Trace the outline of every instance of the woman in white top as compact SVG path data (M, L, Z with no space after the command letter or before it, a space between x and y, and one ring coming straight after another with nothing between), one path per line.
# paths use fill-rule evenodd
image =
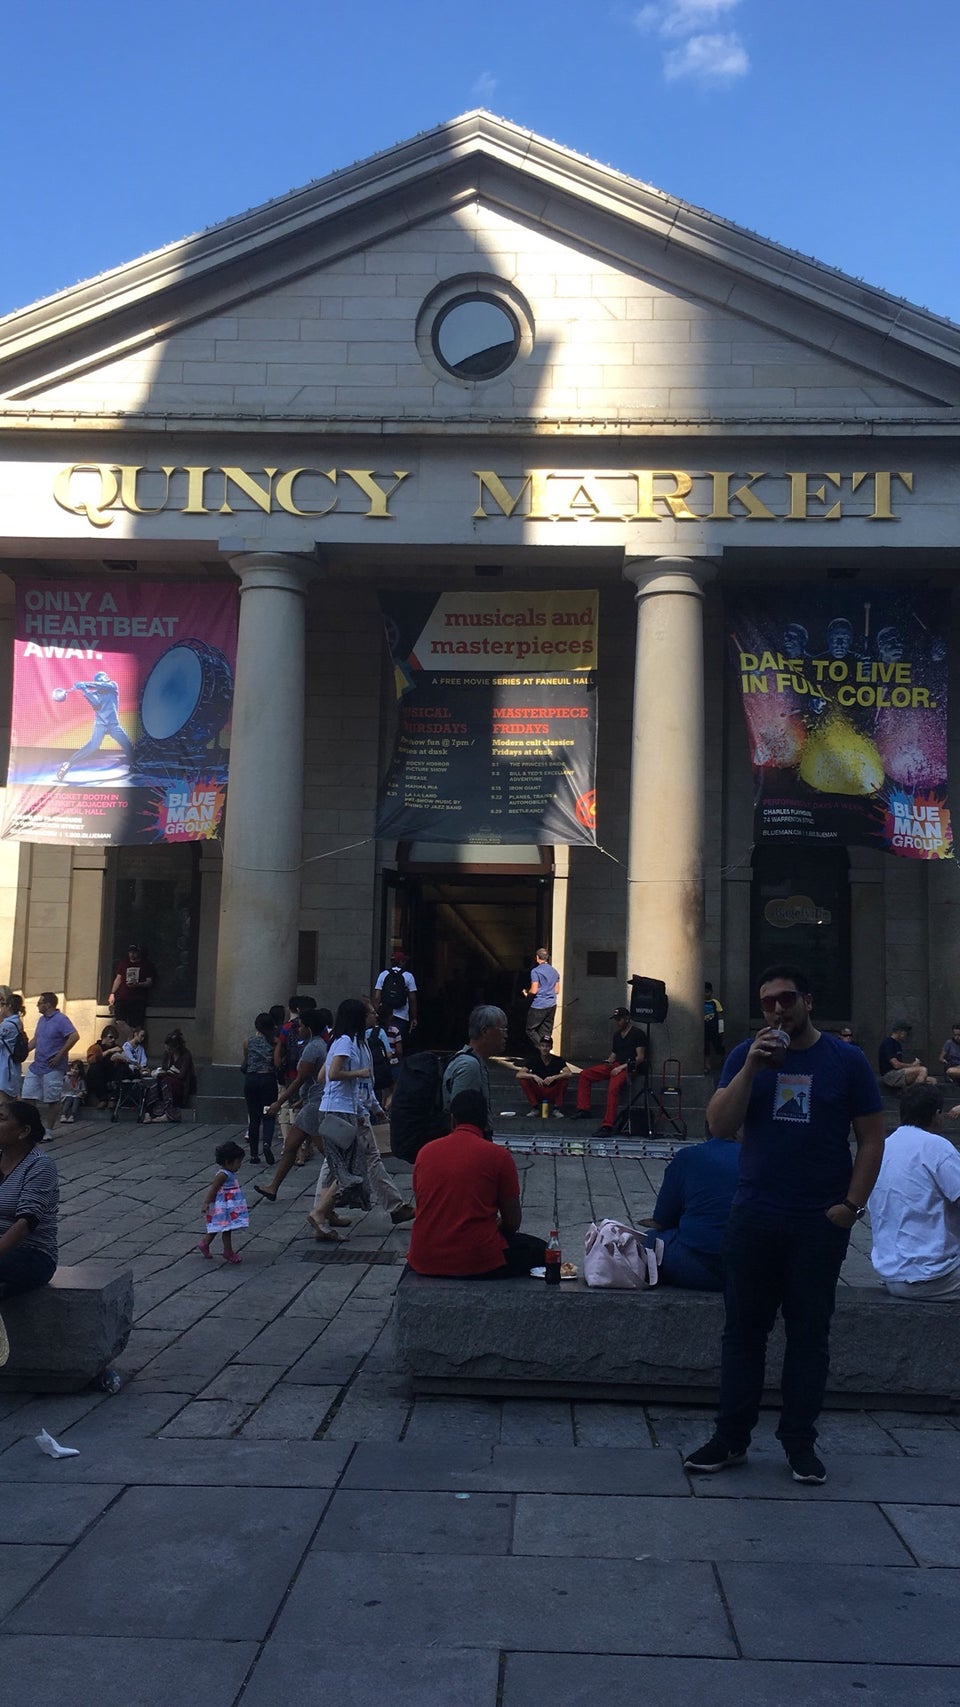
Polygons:
M121 1054L128 1076L138 1077L147 1071L148 1061L146 1048L147 1034L144 1028L140 1027L134 1030L129 1040L123 1044Z
M22 1067L14 1058L13 1051L17 1041L23 1030L21 1019L22 1003L20 997L11 992L8 987L0 986L0 1094L15 1099L19 1098L22 1084Z
M378 1206L388 1211L395 1226L414 1220L414 1206L407 1202L384 1167L372 1125L386 1120L387 1116L377 1096L374 1084L374 1061L366 1036L360 1047L361 1064L369 1068L370 1077L357 1080L357 1099L359 1123L359 1158L365 1171L370 1193ZM321 1207L332 1178L332 1171L326 1158L319 1177L313 1214L309 1217L319 1239L320 1233L318 1225ZM365 1002L364 1006L367 1031L376 1026L376 1013L371 1002ZM326 1225L330 1227L346 1224L333 1217Z
M361 1119L365 1106L363 1085L372 1082L372 1063L365 1045L366 1004L358 999L347 999L338 1007L325 1066L325 1079L320 1106L319 1137L331 1175L330 1182L319 1191L313 1212L308 1216L317 1237L324 1242L336 1242L336 1234L325 1225L339 1193L345 1193L350 1207L370 1208L370 1196L363 1157L360 1150Z

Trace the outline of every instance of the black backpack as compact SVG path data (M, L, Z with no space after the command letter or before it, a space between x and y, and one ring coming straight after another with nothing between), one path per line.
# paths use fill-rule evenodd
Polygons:
M408 1004L409 994L403 972L395 968L389 968L380 991L380 1008L383 1013L394 1012Z
M27 1059L29 1052L28 1038L25 1030L20 1025L15 1041L12 1046L6 1045L12 1061L21 1065Z
M421 1051L402 1060L389 1111L392 1154L411 1163L426 1144L449 1131L450 1123L442 1103L442 1086L443 1074L451 1053L440 1051Z
M373 1065L373 1089L378 1093L390 1087L393 1078L389 1055L385 1048L379 1027L375 1026L367 1033L366 1041L371 1053Z

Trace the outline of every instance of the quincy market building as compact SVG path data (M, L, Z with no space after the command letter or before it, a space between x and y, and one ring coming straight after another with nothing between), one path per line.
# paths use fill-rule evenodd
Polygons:
M821 1022L851 1021L869 1049L893 1017L913 1018L920 1047L938 1046L960 1004L960 885L954 860L916 860L838 842L754 841L752 775L736 677L725 657L729 595L777 591L828 614L832 597L886 587L952 595L960 534L960 330L949 323L480 111L6 318L0 325L0 482L4 564L0 663L9 693L15 584L169 582L172 590L219 580L239 589L239 629L226 836L173 846L0 844L0 977L29 993L56 988L87 1041L105 1007L115 957L141 935L164 973L154 1006L154 1044L167 1021L180 1023L200 1056L233 1062L256 1009L301 987L328 1002L368 988L391 942L409 949L435 1039L456 1042L474 996L512 1000L541 939L563 975L563 1047L577 1060L607 1053L608 1018L634 973L665 980L672 1007L657 1047L699 1072L703 977L722 995L733 1037L751 1021L751 968L775 955L815 966ZM587 589L599 593L597 847L510 842L481 846L374 839L374 803L393 740L394 694L378 596L385 590L544 594Z

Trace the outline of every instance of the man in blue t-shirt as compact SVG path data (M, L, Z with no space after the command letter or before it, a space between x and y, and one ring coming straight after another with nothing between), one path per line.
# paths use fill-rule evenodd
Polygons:
M667 1166L649 1225L657 1229L664 1243L664 1255L660 1267L660 1280L667 1285L714 1291L723 1290L723 1276L720 1255L721 1245L739 1178L739 1144L712 1136L703 1142L680 1149Z
M883 1159L884 1129L880 1091L861 1050L813 1027L810 981L798 968L778 964L760 977L759 1002L766 1022L752 1042L739 1044L728 1056L706 1114L710 1128L719 1137L732 1138L742 1126L740 1180L723 1245L726 1318L721 1350L720 1398L714 1437L683 1461L690 1471L715 1472L743 1462L758 1415L764 1381L766 1342L780 1309L787 1339L781 1383L782 1404L778 1431L795 1481L824 1483L827 1471L813 1450L829 1366L829 1326L851 1227L862 1216ZM850 1124L857 1144L855 1158L850 1159Z
M535 967L531 968L529 986L524 993L532 998L526 1025L526 1035L535 1053L538 1049L541 1038L553 1036L557 999L557 992L560 980L559 972L549 963L548 951L545 947L537 950Z

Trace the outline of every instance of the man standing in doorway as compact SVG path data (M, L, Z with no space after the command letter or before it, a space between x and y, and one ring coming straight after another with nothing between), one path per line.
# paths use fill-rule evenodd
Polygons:
M545 947L537 950L535 967L531 969L529 986L524 993L532 999L527 1018L526 1035L533 1051L537 1053L542 1037L552 1038L556 1013L557 995L560 979L559 974L549 961L548 951Z
M400 1031L402 1043L405 1047L417 1026L417 985L413 974L407 970L407 956L402 949L395 949L391 953L388 965L377 977L375 989L375 1004L381 1024L386 1024L392 1014Z
M723 1245L726 1319L721 1349L720 1401L713 1438L684 1460L686 1469L710 1474L743 1462L758 1415L764 1382L766 1344L779 1308L786 1332L779 1437L795 1481L821 1484L827 1473L813 1446L829 1368L829 1331L838 1279L852 1227L862 1216L883 1159L884 1129L879 1088L861 1050L813 1027L810 981L797 967L777 964L762 974L758 995L766 1023L752 1042L739 1044L728 1056L706 1114L711 1133L732 1139L742 1127L740 1180ZM857 1153L851 1163L848 1132L852 1123Z
M49 1128L54 1116L54 1111L61 1099L65 1070L70 1051L79 1040L79 1035L67 1016L59 1010L57 995L52 992L43 992L38 999L37 1007L40 1017L29 1046L34 1055L25 1075L22 1091L23 1100L37 1104L44 1124L44 1141L50 1141L53 1135Z

